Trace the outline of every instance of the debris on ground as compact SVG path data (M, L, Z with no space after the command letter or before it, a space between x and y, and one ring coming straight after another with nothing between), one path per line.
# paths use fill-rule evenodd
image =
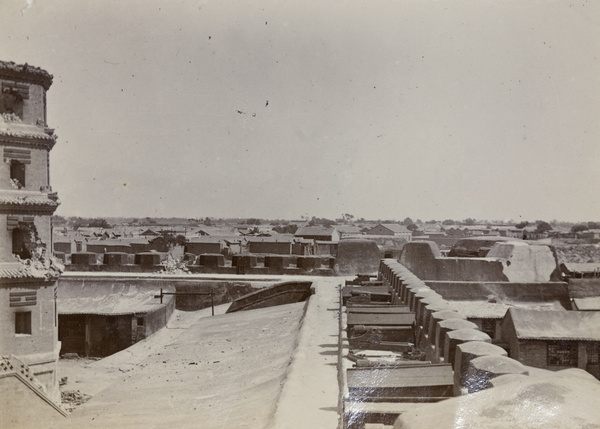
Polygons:
M69 412L71 412L78 406L83 404L89 400L92 396L82 393L78 390L74 391L61 391L61 400L63 408Z

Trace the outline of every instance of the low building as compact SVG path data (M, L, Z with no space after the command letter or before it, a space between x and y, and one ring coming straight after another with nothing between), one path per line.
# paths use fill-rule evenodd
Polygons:
M62 236L56 236L55 234L53 242L53 252L60 252L66 255L70 255L75 249L76 251L75 240L70 237Z
M398 224L379 224L374 227L370 229L365 233L368 235L385 235L399 237L405 239L407 242L412 240L412 232L406 228L406 226Z
M149 288L145 289L119 282L105 284L83 285L83 287L73 287L59 283L57 304L58 312L58 338L62 345L60 353L76 353L82 356L104 357L124 349L148 336L164 326L173 312L175 301L173 296L167 294L163 299L163 304L155 295L160 291Z
M236 228L228 227L210 227L206 226L199 229L196 233L197 235L204 236L240 236L239 232Z
M329 241L323 241L315 240L315 255L329 255L336 256L339 242Z
M190 253L195 255L206 254L210 254L221 253L223 249L223 241L220 239L211 237L204 236L200 237L196 237L190 238L185 246L185 253Z
M95 240L89 241L86 245L86 251L93 253L100 254L112 252L117 252L132 253L132 249L130 243L126 241L116 240Z
M248 252L254 254L269 254L290 255L292 252L292 238L280 237L250 237L246 237Z
M537 226L527 226L523 228L512 228L506 231L506 236L509 237L520 238L526 240L538 240L543 239L548 237L548 232L546 231L541 232L537 230Z
M295 237L299 237L305 239L317 240L326 241L332 241L336 242L340 240L340 234L335 227L311 226L306 226L298 229L294 235Z
M160 236L160 233L151 229L148 229L140 233L140 236L147 237L155 237Z
M353 225L337 225L335 226L336 230L340 233L340 238L349 237L358 237L363 235L363 234L359 228Z
M545 311L510 308L502 322L502 340L508 344L509 356L525 365L552 370L557 370L569 368L579 368L587 371L596 377L600 379L600 311Z
M585 231L584 231L578 234L578 238L587 240L594 241L600 240L600 229L593 229Z
M298 238L294 238L292 245L292 254L302 256L312 255L314 252L314 240L310 239Z

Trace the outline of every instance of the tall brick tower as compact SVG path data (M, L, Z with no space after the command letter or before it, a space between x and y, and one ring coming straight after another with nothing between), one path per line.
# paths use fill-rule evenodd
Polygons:
M55 132L46 125L46 94L52 83L53 76L40 68L0 61L0 294L0 356L5 357L12 356L29 366L29 370L45 387L47 394L57 402L61 402L56 370L60 347L57 334L56 281L60 273L60 267L51 259L52 232L51 217L59 204L57 194L52 192L49 181L49 154L56 141Z

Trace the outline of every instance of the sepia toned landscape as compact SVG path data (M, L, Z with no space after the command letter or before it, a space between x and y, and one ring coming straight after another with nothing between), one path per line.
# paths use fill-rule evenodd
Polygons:
M145 1L92 3L65 1L8 0L0 6L0 151L0 357L0 426L8 428L307 428L371 429L402 428L600 428L600 412L594 404L600 392L600 167L599 7L596 3L467 1L311 2Z

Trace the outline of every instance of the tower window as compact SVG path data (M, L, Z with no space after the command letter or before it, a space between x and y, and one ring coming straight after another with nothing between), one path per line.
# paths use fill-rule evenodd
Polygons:
M15 160L11 160L10 167L10 176L11 180L16 187L20 189L20 188L25 186L25 163Z
M31 330L31 312L16 312L15 315L15 334L26 334L31 335L32 331Z
M14 115L21 119L23 118L23 97L19 92L7 87L3 87L0 96L0 113L10 115Z
M40 241L34 224L26 222L19 222L17 227L12 230L12 253L19 256L22 259L28 259L32 257L33 252L45 246Z

